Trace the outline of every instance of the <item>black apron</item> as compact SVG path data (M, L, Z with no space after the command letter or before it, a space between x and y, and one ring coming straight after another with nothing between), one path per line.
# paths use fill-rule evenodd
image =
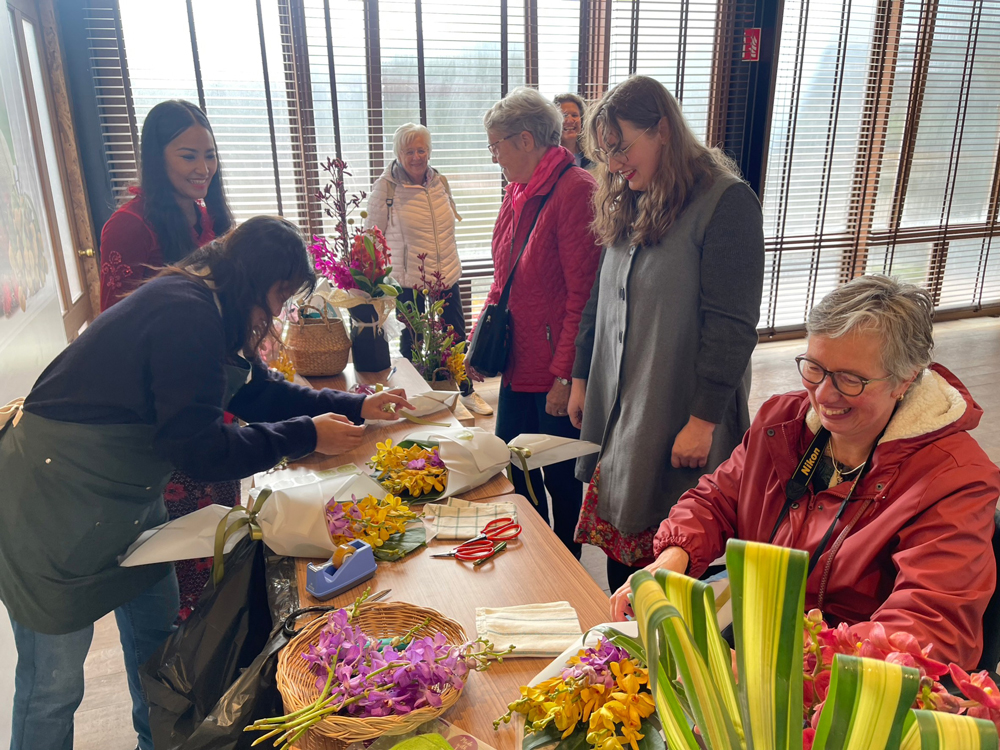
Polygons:
M0 598L15 621L37 632L56 635L78 631L141 593L173 571L170 563L125 568L119 566L118 559L141 533L168 520L162 494L175 466L153 452L154 425L141 424L96 425L61 422L22 412L18 424L9 426L0 440L0 589ZM239 365L226 365L227 384L223 407L249 379L250 365L241 359Z

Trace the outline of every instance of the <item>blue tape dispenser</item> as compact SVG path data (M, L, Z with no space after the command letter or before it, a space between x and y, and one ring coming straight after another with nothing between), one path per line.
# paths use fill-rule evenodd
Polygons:
M320 565L308 564L307 569L306 591L316 599L325 600L345 591L375 576L377 566L371 546L358 539L346 544L339 545L330 560Z

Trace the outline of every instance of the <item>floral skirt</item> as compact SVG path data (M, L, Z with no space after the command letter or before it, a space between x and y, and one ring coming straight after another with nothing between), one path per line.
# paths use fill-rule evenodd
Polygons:
M194 480L180 472L174 472L164 491L164 500L171 520L184 516L208 505L215 504L233 507L239 502L241 491L241 483L236 481L205 483ZM175 563L180 592L180 607L177 623L183 622L192 612L208 580L213 562L212 558L181 560Z
M657 527L650 528L636 534L627 534L620 531L610 523L600 518L597 512L600 465L595 468L592 480L587 489L581 510L580 518L575 532L574 541L598 546L610 557L620 563L635 567L643 567L654 562L653 542Z

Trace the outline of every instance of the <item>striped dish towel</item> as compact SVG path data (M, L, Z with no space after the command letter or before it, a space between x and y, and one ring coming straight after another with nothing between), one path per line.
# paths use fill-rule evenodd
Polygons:
M488 639L498 650L515 645L514 657L555 657L581 638L582 632L576 612L567 601L522 605L503 608L476 608L476 624L478 636Z
M511 518L513 522L517 523L517 506L511 502L484 503L467 501L452 497L442 504L428 504L424 506L425 523L430 531L436 532L437 538L448 540L464 540L471 539L479 535L486 523L497 518Z

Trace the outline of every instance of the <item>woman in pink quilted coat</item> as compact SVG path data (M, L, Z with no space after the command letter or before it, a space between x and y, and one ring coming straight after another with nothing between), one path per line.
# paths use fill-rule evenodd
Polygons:
M601 251L590 225L594 217L591 197L597 185L588 172L574 165L574 155L560 145L563 115L534 89L518 88L492 107L484 117L490 151L508 183L491 240L495 276L486 303L496 304L519 252L525 250L516 268L510 294L511 343L498 404L496 434L507 441L522 433L541 433L579 438L567 415L575 346L582 311L589 298ZM567 461L531 472L533 486L541 496L542 477L552 501L552 521L556 534L578 558L581 546L571 541L582 501L582 483L574 477L574 461ZM522 473L514 472L514 486L520 494L528 494ZM539 514L550 520L543 495ZM472 369L469 376L480 381L483 377Z

